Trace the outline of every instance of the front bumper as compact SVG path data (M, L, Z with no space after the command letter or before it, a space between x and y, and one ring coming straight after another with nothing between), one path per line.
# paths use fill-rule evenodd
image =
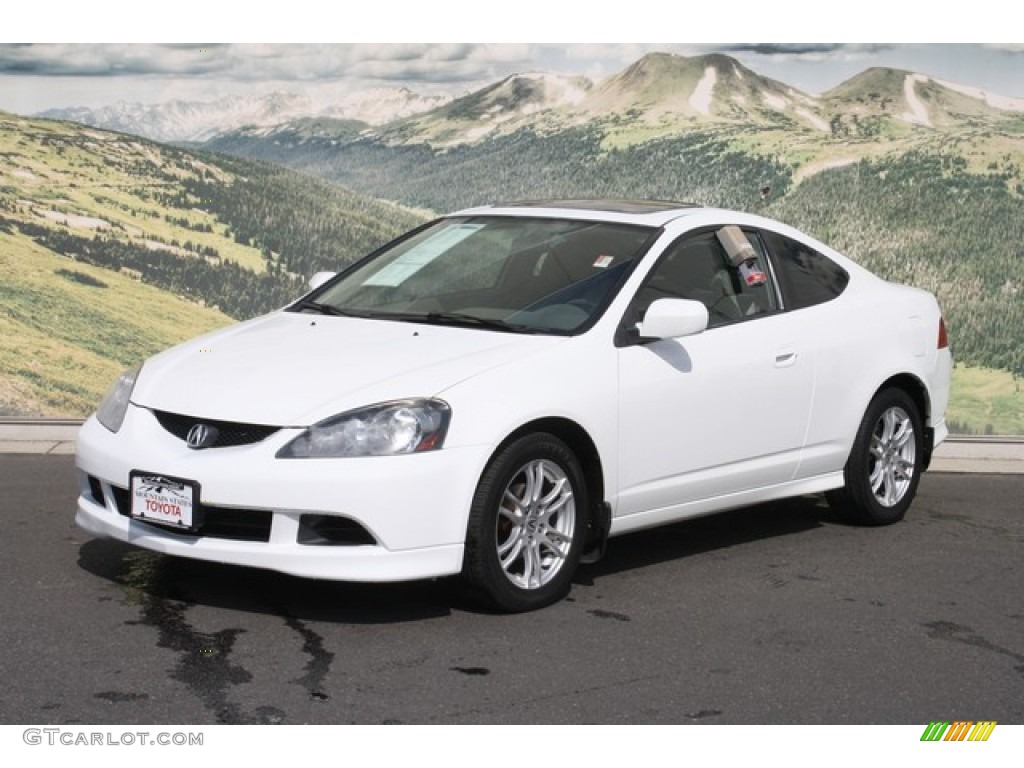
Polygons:
M120 432L112 434L91 417L80 430L76 454L80 492L75 523L94 535L113 538L165 554L269 569L298 576L353 581L398 581L448 575L461 571L468 513L475 487L488 456L485 447L446 449L417 455L339 459L275 459L275 452L301 430L285 429L256 444L193 451L162 427L150 410L131 405ZM129 517L129 475L135 469L198 481L202 489L202 505L234 525L212 525L193 536ZM343 519L344 526L360 532L354 541L332 540L309 543L307 520Z

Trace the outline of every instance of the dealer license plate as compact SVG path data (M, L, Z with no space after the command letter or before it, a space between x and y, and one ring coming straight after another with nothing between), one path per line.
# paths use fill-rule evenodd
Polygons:
M156 523L192 530L196 524L194 512L197 500L200 496L198 483L178 478L138 471L133 471L130 476L132 497L131 510L132 517Z

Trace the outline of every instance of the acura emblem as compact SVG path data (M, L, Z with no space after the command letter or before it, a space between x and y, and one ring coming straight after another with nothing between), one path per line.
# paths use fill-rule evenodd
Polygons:
M200 423L196 423L189 430L186 437L186 442L189 448L198 450L212 446L216 441L219 435L219 430L215 427Z

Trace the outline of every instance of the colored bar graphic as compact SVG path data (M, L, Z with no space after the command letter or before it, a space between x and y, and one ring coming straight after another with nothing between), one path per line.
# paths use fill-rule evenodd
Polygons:
M969 721L955 721L952 724L943 741L963 741L966 737L973 722Z
M987 741L997 723L994 721L979 721L975 726L968 738L971 741Z
M931 721L926 727L920 741L987 741L998 723L995 721L956 721L952 722L946 721Z

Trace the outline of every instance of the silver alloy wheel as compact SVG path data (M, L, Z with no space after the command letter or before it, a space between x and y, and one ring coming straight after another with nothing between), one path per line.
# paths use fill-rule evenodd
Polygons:
M869 479L872 493L879 504L885 507L894 507L903 499L912 482L916 464L916 444L913 422L910 416L902 407L892 406L883 412L873 430L870 452Z
M515 586L525 589L537 589L549 583L564 565L572 544L576 518L575 500L571 481L565 471L556 463L547 459L536 459L526 464L516 472L504 490L498 511L496 542L498 560L505 575Z

